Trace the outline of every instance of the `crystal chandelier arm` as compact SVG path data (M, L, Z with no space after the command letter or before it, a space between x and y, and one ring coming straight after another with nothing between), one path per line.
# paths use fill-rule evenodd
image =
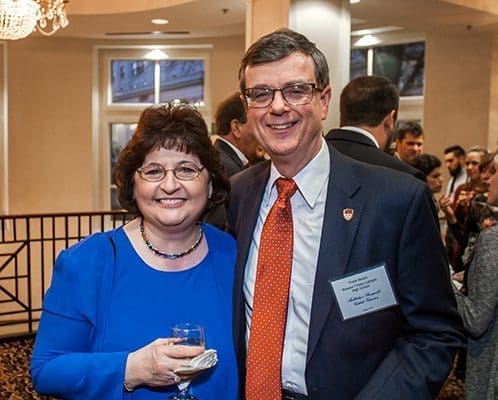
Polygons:
M66 15L65 6L66 1L62 0L36 0L40 6L38 13L38 19L36 25L39 32L45 36L49 36L53 34L61 28L65 28L68 24L68 20Z

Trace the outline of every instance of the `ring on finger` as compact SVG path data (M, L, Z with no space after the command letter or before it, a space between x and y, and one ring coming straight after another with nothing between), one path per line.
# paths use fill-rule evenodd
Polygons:
M181 379L179 375L175 374L174 375L174 380L175 384L179 384L181 381Z

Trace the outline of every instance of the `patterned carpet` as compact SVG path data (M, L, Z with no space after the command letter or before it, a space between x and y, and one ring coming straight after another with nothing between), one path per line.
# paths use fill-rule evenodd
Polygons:
M44 400L48 400L47 397L37 395L32 388L29 373L29 365L33 341L33 337L25 337L23 338L4 340L0 342L0 380L1 384L0 395L0 400L30 400L35 399ZM452 370L452 372L436 400L463 400L464 396L463 385L462 381L457 379Z
M39 396L34 391L32 387L28 369L33 342L33 337L27 337L23 338L5 340L0 343L0 380L1 382L0 399L5 400L17 400L46 399L46 397Z
M438 395L437 400L464 400L465 397L464 392L464 382L460 379L455 376L455 368L453 368L443 387ZM456 367L456 360L454 364Z

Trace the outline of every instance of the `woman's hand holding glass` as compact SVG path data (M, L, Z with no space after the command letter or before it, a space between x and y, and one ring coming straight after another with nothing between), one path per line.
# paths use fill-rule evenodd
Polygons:
M178 384L182 378L174 372L178 368L189 363L191 359L203 353L205 349L204 346L196 346L182 345L183 339L169 338L164 339L158 339L128 355L125 374L125 382L127 387L133 389L139 386L162 387ZM192 376L187 376L182 379L192 379Z

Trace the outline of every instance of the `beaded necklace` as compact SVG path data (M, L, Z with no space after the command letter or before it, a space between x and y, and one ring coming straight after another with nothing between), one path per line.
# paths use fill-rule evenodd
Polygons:
M177 253L166 253L159 250L147 239L144 229L143 219L142 217L140 225L140 234L143 241L148 249L158 256L172 260L182 257L194 251L199 245L203 237L203 231L200 225L198 225L198 235L195 241L191 246L184 250Z

